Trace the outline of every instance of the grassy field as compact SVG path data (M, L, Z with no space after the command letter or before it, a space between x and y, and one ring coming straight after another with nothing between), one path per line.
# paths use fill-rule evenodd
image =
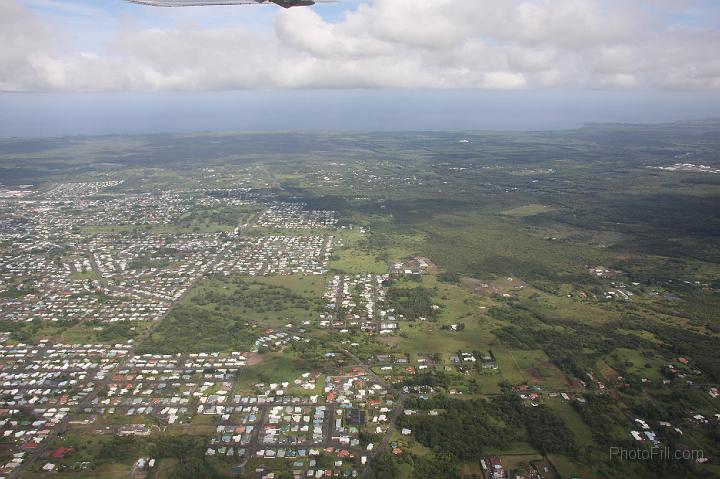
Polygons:
M437 323L427 322L418 322L416 323L401 323L399 336L382 340L391 345L396 345L401 350L415 355L419 353L426 354L440 353L447 360L450 355L460 350L469 351L477 349L486 350L490 348L494 342L494 336L478 322L472 325L468 324L465 330L456 332L447 330L442 330Z
M202 280L185 298L184 303L193 305L213 313L218 312L243 319L264 326L280 327L288 323L317 319L317 311L321 306L320 299L324 290L324 277L294 275L286 276L245 278L236 277Z
M77 281L84 281L89 280L93 281L95 280L99 280L99 278L97 274L93 271L85 271L83 272L76 272L71 275L72 280Z
M293 358L289 354L273 353L267 353L261 356L261 361L255 364L246 366L240 373L236 384L237 392L246 394L253 390L253 385L260 383L273 383L292 382L300 376L305 371L295 370Z
M547 205L537 204L531 204L506 210L502 212L503 215L515 217L527 217L536 215L552 211L551 207Z
M39 478L51 477L93 479L106 479L127 478L135 461L146 453L147 445L145 440L139 439L120 440L114 443L112 436L84 434L69 434L54 441L50 449L52 451L59 447L73 448L75 452L60 460L55 460L51 462L58 464L58 468L68 469L57 473L48 474L38 470L46 462L40 461L35 467L39 468L28 477ZM84 470L72 470L81 462L90 462L90 467ZM113 457L106 457L111 450Z
M187 424L175 424L167 427L167 432L169 433L179 435L210 435L215 431L217 423L217 418L213 416L203 415L197 415Z
M592 433L590 429L584 422L569 402L558 398L550 398L543 403L553 410L563 421L567 427L571 430L578 445L582 447L593 445Z
M343 247L336 249L329 264L329 268L333 271L349 274L371 273L382 274L387 273L389 269L389 264L385 261L380 260L377 255L362 247L365 241L365 238L358 228L351 230L345 230L338 233L337 237L343 241Z
M548 389L564 389L567 385L562 374L543 351L504 351L496 354L498 361L502 366L503 375L509 382L513 383L511 378L515 379L522 378L524 382L531 384L536 384ZM512 364L508 364L508 358Z
M161 325L141 347L145 351L185 352L189 350L198 352L227 351L248 351L252 349L255 339L266 328L281 328L291 323L296 324L317 319L318 312L324 310L321 298L324 287L324 279L316 276L299 276L255 277L253 278L236 276L211 278L200 281L167 316Z
M606 361L612 367L625 369L632 373L658 382L662 379L661 368L665 363L663 359L654 355L650 352L646 352L625 348L619 348L612 352Z
M562 478L580 479L583 478L596 477L597 471L593 468L589 466L572 462L571 460L564 456L556 454L549 454L548 458L553 465L555 467Z
M152 323L139 321L135 322L102 323L92 322L68 322L64 321L52 322L33 321L35 322L9 323L5 328L12 331L11 342L25 341L36 342L43 340L48 340L65 344L75 344L104 343L108 344L123 343L141 334L151 327Z
M91 471L70 471L54 472L50 473L46 472L40 472L32 473L28 477L35 479L55 478L64 479L127 479L132 469L132 465L124 464L107 464L98 467Z

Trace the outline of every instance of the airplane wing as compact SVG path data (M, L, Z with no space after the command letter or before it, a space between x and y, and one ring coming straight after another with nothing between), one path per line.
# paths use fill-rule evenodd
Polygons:
M265 0L211 0L207 1L197 0L126 0L133 3L152 6L171 7L196 6L228 5L240 5L255 4L270 3Z
M337 3L338 0L298 0L296 4L293 0L202 0L126 0L133 3L152 6L169 7L204 6L227 5L253 5L274 3L283 6L292 6L311 5L317 3Z

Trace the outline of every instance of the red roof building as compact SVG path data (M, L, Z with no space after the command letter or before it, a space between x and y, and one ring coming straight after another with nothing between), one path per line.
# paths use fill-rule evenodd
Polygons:
M61 459L66 457L70 455L76 451L72 448L61 447L57 449L50 455L54 459Z

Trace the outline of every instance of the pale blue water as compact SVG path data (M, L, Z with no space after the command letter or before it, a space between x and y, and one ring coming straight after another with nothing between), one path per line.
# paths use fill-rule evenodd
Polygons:
M648 123L720 117L720 92L546 91L488 91L466 90L441 91L377 90L281 90L277 91L123 93L96 93L80 94L58 93L0 94L0 137L17 136L50 136L198 131L355 130L361 131L442 130L540 130L574 128L588 122L625 122Z

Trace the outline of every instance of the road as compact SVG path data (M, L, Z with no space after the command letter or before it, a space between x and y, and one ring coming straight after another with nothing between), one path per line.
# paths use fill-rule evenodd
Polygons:
M386 389L395 393L396 399L393 410L390 416L387 429L380 443L375 445L374 449L368 456L368 461L361 478L366 479L370 472L370 467L373 461L388 445L392 436L396 430L396 426L397 420L403 409L405 399L405 395L402 391L395 388L392 384L388 383L385 379L373 372L371 368L351 352L345 349L341 349L343 353L354 361L356 366L362 369L374 380L385 387Z

